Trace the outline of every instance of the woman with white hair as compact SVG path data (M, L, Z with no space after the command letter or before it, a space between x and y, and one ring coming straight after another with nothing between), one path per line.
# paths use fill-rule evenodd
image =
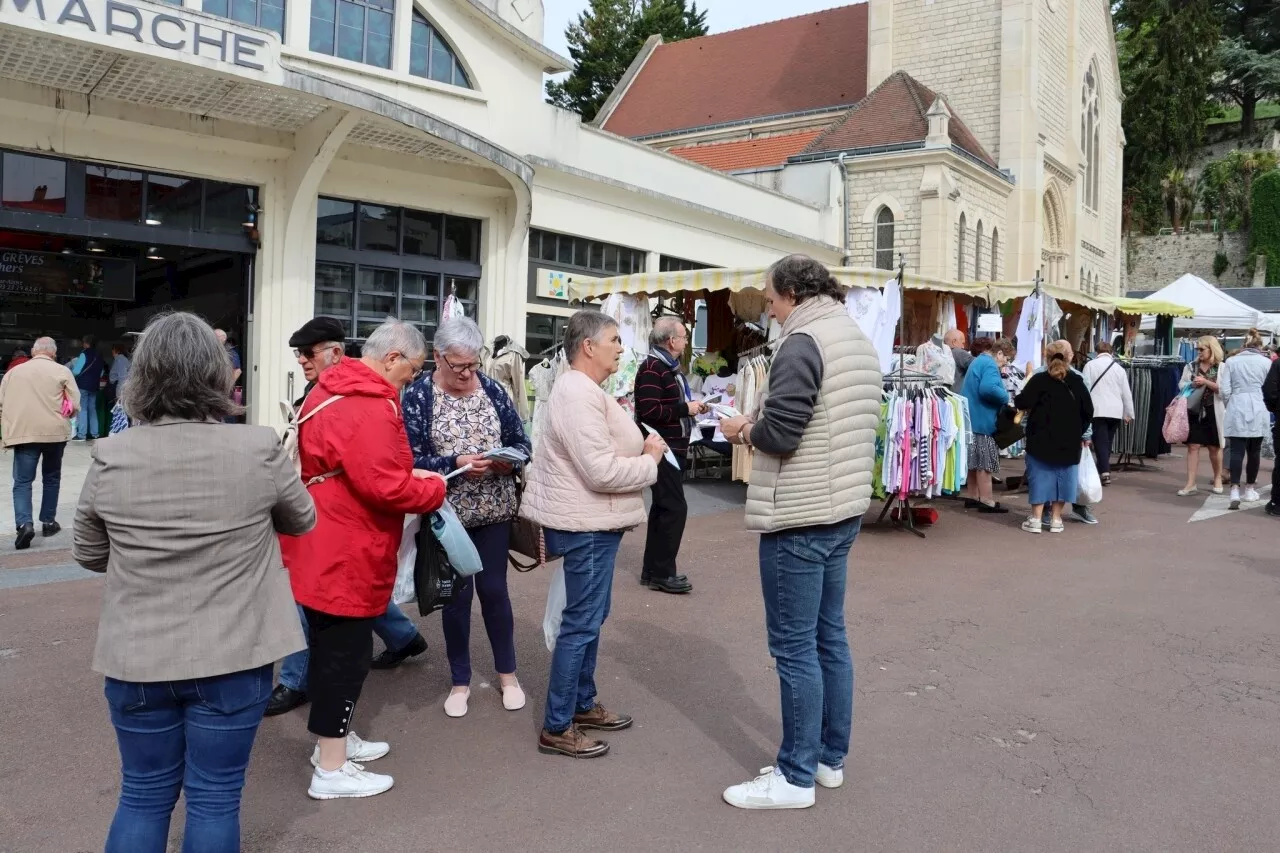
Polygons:
M390 318L367 337L360 359L344 359L320 374L300 413L299 445L303 479L316 503L317 523L313 532L282 544L295 599L306 615L310 648L307 682L312 701L308 728L320 740L311 760L315 768L308 794L315 799L372 796L389 790L393 777L364 771L363 764L388 754L389 744L364 741L351 730L354 710L371 665L374 620L386 611L394 583L405 514L427 513L441 507L445 491L444 479L432 472L415 469L399 406L400 391L420 374L427 359L426 341L415 326Z
M470 466L468 472L449 481L447 497L475 544L484 568L466 583L442 612L442 623L453 686L443 706L448 717L462 717L467 713L472 672L469 651L472 598L478 594L504 707L511 712L524 707L526 698L517 678L513 613L507 583L510 524L518 512L515 465L483 456L487 452L503 447L518 449L528 456L532 449L512 400L503 387L479 370L483 336L474 321L462 316L441 324L433 341L435 368L413 383L404 394L405 424L416 467L444 474Z

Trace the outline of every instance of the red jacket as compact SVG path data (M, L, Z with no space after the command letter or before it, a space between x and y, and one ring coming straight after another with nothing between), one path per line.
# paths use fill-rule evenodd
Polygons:
M336 616L375 617L387 610L396 574L405 513L422 514L441 507L446 489L438 479L419 480L412 477L413 459L399 410L397 389L357 359L346 359L324 372L303 405L300 418L334 395L342 396L301 425L298 434L303 481L334 472L341 472L309 487L318 514L315 529L300 537L281 537L282 556L289 571L295 601L312 609Z

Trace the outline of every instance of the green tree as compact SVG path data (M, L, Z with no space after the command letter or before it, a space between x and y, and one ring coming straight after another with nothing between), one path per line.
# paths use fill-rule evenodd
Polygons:
M1280 170L1273 170L1261 176L1252 184L1252 204L1254 216L1254 226L1251 234L1250 249L1252 255L1266 255L1267 269L1266 286L1280 286Z
M706 12L686 0L591 0L590 5L566 31L570 57L574 60L574 71L562 81L552 81L547 84L548 100L557 106L579 113L585 122L593 120L648 38L660 34L666 43L708 34Z
M1173 169L1161 181L1162 198L1172 227L1175 234L1181 233L1183 223L1189 223L1195 204L1195 193L1183 169Z
M1241 138L1250 138L1255 131L1256 108L1259 102L1271 98L1280 98L1280 6L1273 0L1214 0L1222 36L1215 52L1216 64L1220 70L1215 79L1214 93L1223 101L1232 101L1241 107Z

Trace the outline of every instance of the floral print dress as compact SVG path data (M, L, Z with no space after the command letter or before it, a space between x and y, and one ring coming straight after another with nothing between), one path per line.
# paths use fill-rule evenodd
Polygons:
M473 455L502 447L501 424L497 411L482 386L462 397L455 397L436 387L431 427L431 438L437 454L449 456ZM464 473L449 480L447 496L465 528L470 528L510 521L515 517L518 507L514 477L493 475L477 480L468 479Z

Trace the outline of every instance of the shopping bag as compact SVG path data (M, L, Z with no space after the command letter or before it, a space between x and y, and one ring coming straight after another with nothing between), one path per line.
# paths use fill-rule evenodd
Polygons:
M1078 467L1078 478L1076 502L1088 505L1095 505L1101 502L1103 495L1103 489L1100 477L1091 450L1087 447L1082 449L1081 457Z
M417 535L417 554L414 566L414 587L420 615L424 616L444 608L465 586L467 579L460 577L451 565L443 544L427 529L420 529Z
M567 599L563 564L556 567L553 571L549 588L543 625L545 641L548 651L553 651L557 640Z
M392 595L392 601L398 605L411 603L416 600L415 579L415 569L417 557L417 538L421 524L421 517L417 515L408 515L405 520L398 558L398 567Z
M445 500L440 509L429 515L429 523L431 531L443 546L453 569L464 578L469 577L480 572L483 567L480 557L474 543L449 502Z
M1174 397L1166 410L1162 431L1163 438L1170 444L1180 444L1186 442L1189 435L1189 425L1188 402L1186 397L1179 395Z

